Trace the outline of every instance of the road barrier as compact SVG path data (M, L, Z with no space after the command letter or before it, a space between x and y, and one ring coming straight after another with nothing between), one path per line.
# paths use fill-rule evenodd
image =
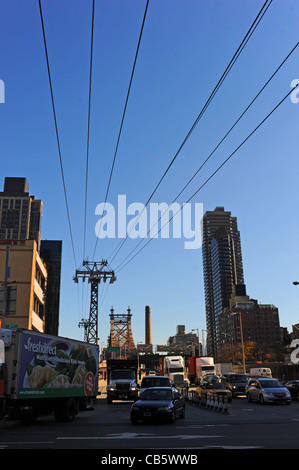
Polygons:
M182 389L181 388L180 392L184 397L186 401L193 405L200 406L207 409L216 411L223 414L229 414L228 407L228 400L227 396L218 395L215 393L206 392L202 391L200 396L196 390Z

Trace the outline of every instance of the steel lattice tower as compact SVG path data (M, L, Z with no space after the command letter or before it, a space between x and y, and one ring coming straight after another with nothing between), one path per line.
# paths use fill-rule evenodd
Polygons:
M130 308L127 309L128 314L114 314L113 306L110 311L110 346L115 347L119 347L126 350L135 349L135 345L132 332L131 321L132 314Z
M94 262L84 261L81 267L77 270L73 279L77 284L79 278L82 278L84 282L87 278L91 286L90 309L89 316L89 320L83 320L79 324L79 326L84 326L85 330L85 340L90 343L97 344L98 338L98 286L102 279L105 283L109 279L110 284L114 282L116 279L114 272L110 268L106 260L102 260L101 262Z

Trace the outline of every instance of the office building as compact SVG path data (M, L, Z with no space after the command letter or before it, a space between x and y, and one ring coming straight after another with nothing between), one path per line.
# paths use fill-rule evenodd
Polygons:
M37 245L37 249L39 252L41 239L41 223L43 207L42 201L29 194L29 187L27 179L22 177L6 177L5 179L3 192L0 192L0 243L7 243L22 244L26 240L35 240Z
M222 345L229 344L233 347L242 342L253 342L263 347L267 346L272 347L276 347L282 345L281 336L281 332L278 308L274 305L270 304L262 304L246 295L246 289L244 285L236 285L233 289L229 307L225 308L222 316L219 321L222 332L223 332Z
M62 241L56 240L42 240L41 243L40 256L46 266L47 272L47 285L45 303L45 333L54 335L58 335L59 325L60 290L61 274Z
M2 286L0 309L1 324L9 328L21 328L44 332L45 318L44 303L47 279L47 271L39 255L36 240L26 240L20 245L8 245L0 244L0 283L3 287L4 282L7 251L8 255L10 269L8 281L10 282L8 299L6 312L3 312L3 288ZM6 313L6 316L3 322L3 315Z
M202 247L203 259L205 301L207 336L207 354L217 357L217 350L222 340L219 319L225 309L229 304L234 285L239 284L244 284L243 266L242 257L240 235L238 230L236 217L232 217L231 212L225 211L223 207L216 207L214 211L208 211L204 214L203 221L203 243Z

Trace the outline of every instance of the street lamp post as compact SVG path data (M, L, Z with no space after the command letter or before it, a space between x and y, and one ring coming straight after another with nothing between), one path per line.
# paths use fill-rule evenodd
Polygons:
M200 342L199 333L199 329L197 328L198 329L193 329L190 331L197 331L198 347L198 354L200 357Z
M204 340L204 332L208 333L208 331L204 329L202 329L202 341L203 355L205 355L205 348L206 348Z
M237 315L239 313L240 325L241 342L242 346L242 351L243 367L243 371L244 375L246 373L245 360L244 346L243 335L242 319L241 312L236 312L237 313L232 313L232 315Z

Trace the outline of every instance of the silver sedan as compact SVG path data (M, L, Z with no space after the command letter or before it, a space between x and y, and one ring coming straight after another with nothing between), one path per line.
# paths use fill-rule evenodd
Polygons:
M269 378L262 378L258 379L250 379L246 388L246 395L249 402L253 400L258 401L263 404L264 403L280 403L291 404L291 396L289 390L280 383L277 379Z

